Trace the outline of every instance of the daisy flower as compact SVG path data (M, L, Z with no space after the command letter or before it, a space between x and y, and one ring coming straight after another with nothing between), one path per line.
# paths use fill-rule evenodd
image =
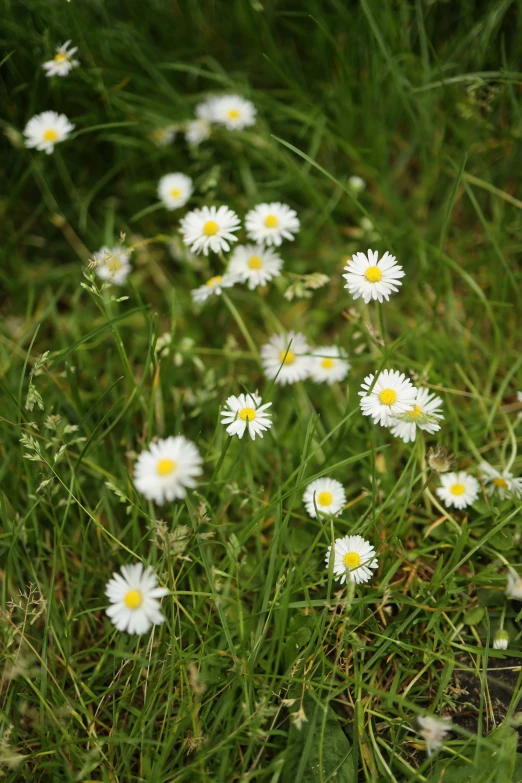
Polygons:
M436 493L446 506L453 506L459 509L463 509L471 505L477 499L479 492L479 483L476 478L463 471L440 475L442 486L436 489Z
M75 127L64 114L59 114L53 111L46 111L32 117L27 123L23 132L26 137L24 143L27 148L35 148L40 151L44 151L50 155L54 150L54 145L65 140Z
M361 396L360 405L363 415L372 417L374 422L387 427L390 423L390 419L406 412L414 405L417 394L417 390L403 373L392 370L384 370L377 377L374 383L374 374L366 375L359 394Z
M425 388L419 388L413 406L404 413L390 419L390 426L392 434L402 439L406 443L415 441L417 427L418 428L432 434L440 429L439 421L444 418L440 410L442 403L442 399Z
M123 566L121 570L121 575L115 572L112 577L106 585L105 592L111 604L106 613L118 630L140 635L146 633L154 625L161 625L165 619L160 611L160 604L158 600L170 593L168 589L157 586L157 579L150 566L143 570L143 566L140 562L133 565Z
M346 536L335 540L333 550L333 574L342 585L347 581L353 581L357 584L369 581L372 575L371 569L377 568L378 564L374 547L360 535ZM327 549L326 566L329 569L332 546Z
M272 250L261 245L240 245L235 248L227 271L243 283L248 282L248 288L252 290L261 285L265 285L270 280L280 275L283 262L277 253Z
M126 281L128 275L132 268L129 261L130 254L119 247L108 248L107 246L103 246L100 250L93 254L93 260L98 262L95 270L98 277L116 285L123 285Z
M310 376L312 380L317 383L325 382L330 385L336 382L341 381L347 376L350 366L346 352L341 348L337 346L324 346L314 349L314 353L310 358Z
M263 438L263 432L267 430L272 426L271 414L266 411L272 404L271 402L263 404L260 396L255 393L250 394L241 394L238 396L231 396L227 399L226 404L227 408L221 412L222 424L227 425L226 430L229 435L236 435L241 439L248 427L248 432L252 440L255 440L256 434Z
M158 196L168 210L172 210L184 206L190 198L193 190L193 184L191 178L182 173L172 173L163 176L159 181L158 186Z
M432 755L433 751L441 747L444 741L446 734L452 730L450 718L435 718L431 716L420 716L415 719L415 725L416 729L426 743L426 747L428 756Z
M283 239L293 240L300 227L300 223L296 212L287 205L279 202L259 204L247 213L245 223L248 237L255 242L278 246L282 244Z
M507 648L510 640L508 632L503 629L498 629L494 636L493 645L493 649L502 650L508 649Z
M499 471L483 460L478 467L482 474L481 478L487 488L487 492L490 496L497 492L501 500L508 496L513 496L519 498L522 494L522 478L514 478L512 473L506 470Z
M187 122L185 130L185 136L187 143L193 146L197 146L202 142L208 139L211 133L211 127L209 122L204 119L195 119Z
M354 175L349 177L348 181L348 185L353 192L358 193L362 192L366 187L366 182L360 176Z
M514 571L509 570L507 577L506 594L508 598L515 600L522 601L522 578Z
M341 512L346 500L345 492L343 486L339 481L328 478L320 478L310 483L307 487L303 496L303 502L310 517L317 518L316 508L321 513L334 516L338 516Z
M223 275L217 275L208 279L205 284L191 291L192 298L195 303L201 305L205 303L211 297L221 295L223 288L228 288L233 286L235 281L230 275L227 274Z
M173 142L176 136L176 130L174 126L166 126L157 128L150 132L149 137L152 142L158 147L166 146Z
M210 250L216 253L230 250L229 242L237 242L237 237L233 234L240 229L240 221L236 213L225 206L215 207L205 206L187 213L180 223L180 230L185 244L195 253L202 253L207 256Z
M251 102L236 95L226 95L213 98L209 105L209 110L212 121L224 126L229 130L241 130L247 127L254 125L256 120L256 108Z
M154 500L157 504L162 505L165 500L181 499L186 496L186 488L194 488L196 484L196 477L202 473L202 460L197 448L193 443L182 436L171 437L150 444L148 450L143 451L139 456L134 467L134 482L137 489L148 499Z
M79 65L79 61L77 59L73 59L73 55L77 52L77 47L68 48L71 42L70 40L56 49L56 53L53 59L44 63L42 66L46 72L46 77L58 76L63 77L68 75L71 70Z
M308 377L310 369L309 347L305 337L300 333L290 330L287 336L283 333L273 335L267 344L263 345L261 349L261 361L266 376L271 379L276 377L276 382L282 385L295 383Z
M195 108L195 114L197 118L205 121L209 124L213 122L214 118L214 106L216 99L215 97L210 97L197 104Z
M345 268L346 274L343 275L347 282L345 286L352 295L354 300L362 296L366 305L373 299L382 302L385 298L388 302L390 294L397 291L402 284L400 280L405 274L401 266L397 264L394 256L386 252L379 261L377 251L368 250L367 256L364 252L355 253Z

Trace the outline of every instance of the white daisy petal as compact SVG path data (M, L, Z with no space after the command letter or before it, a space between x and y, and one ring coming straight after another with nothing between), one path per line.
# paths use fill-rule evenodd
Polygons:
M247 127L254 125L256 120L256 108L251 102L236 95L226 95L212 98L207 103L207 109L210 121L224 126L229 130L241 130Z
M304 336L291 330L287 335L282 333L272 336L267 344L263 345L261 349L261 360L265 374L269 379L276 378L276 382L282 385L295 383L308 377L310 373L310 348Z
M260 285L266 285L268 281L280 275L283 264L282 260L276 252L261 245L240 245L235 248L228 267L228 273L239 282L248 283L248 289L253 290Z
M500 471L496 469L484 461L478 465L482 475L481 478L487 489L488 495L497 494L502 501L505 497L521 498L522 494L522 478L515 478L512 473L506 470Z
M229 288L233 286L236 281L234 277L228 273L224 275L217 275L208 279L205 284L191 291L192 298L195 303L201 305L205 304L208 299L214 296L220 296L224 288Z
M473 504L478 497L480 488L478 480L464 471L440 474L440 478L442 486L436 489L436 493L446 506L462 509Z
M310 374L311 380L317 383L326 383L330 385L336 382L342 381L348 374L350 366L346 353L343 349L337 346L321 346L317 348L314 348L310 358Z
M267 408L273 403L266 403L261 406L262 399L255 393L251 394L241 394L236 397L230 396L226 402L226 408L221 412L222 424L226 425L226 430L229 435L236 435L241 439L247 429L252 440L255 440L256 435L262 438L264 432L272 426L271 413L267 413Z
M279 202L260 204L248 212L245 218L245 225L248 237L255 242L278 246L282 244L283 238L292 241L300 228L300 223L296 212L287 205Z
M202 472L202 460L197 448L193 443L182 436L170 437L161 439L156 443L151 443L148 450L141 452L134 466L134 482L137 489L147 498L156 501L160 506L166 500L172 500L185 497L187 488L193 489L197 484L196 479Z
M359 393L361 397L360 404L363 415L372 417L373 421L384 426L389 426L391 420L411 409L417 396L417 390L403 373L392 370L383 370L374 381L374 374L368 375L364 380Z
M197 146L210 137L211 131L211 125L206 119L195 119L186 123L185 132L185 137L188 144L192 146Z
M58 76L63 77L68 75L73 68L79 66L79 61L72 56L77 52L77 47L69 47L71 41L67 41L66 43L56 49L56 53L53 59L44 63L42 66L46 72L46 77Z
M371 569L377 568L378 564L374 547L360 535L348 536L335 540L333 548L333 574L343 585L347 579L352 580L357 584L369 581L372 575ZM332 547L328 547L325 566L329 569L332 552Z
M209 207L205 206L187 213L180 223L180 230L184 242L193 253L208 255L209 251L217 253L230 250L230 243L237 242L237 237L233 234L240 229L240 221L237 215L226 206L217 207L213 206Z
M132 268L129 261L130 251L125 251L120 247L109 248L104 245L100 250L93 254L93 260L99 262L95 268L96 274L100 279L104 280L116 285L123 285Z
M44 151L48 154L52 153L54 149L54 145L65 140L74 129L74 124L70 123L66 116L52 111L46 111L32 117L28 122L24 130L25 142L25 146L29 148L35 148L40 151Z
M346 501L345 491L342 485L339 481L328 478L320 478L310 483L305 490L303 497L303 502L310 517L316 518L318 512L328 515L337 516L341 513Z
M390 426L392 434L400 438L406 443L411 442L415 440L417 428L432 434L440 429L439 421L445 419L440 409L442 405L442 399L425 388L419 388L414 403L406 412L390 418Z
M143 570L142 563L130 566L123 566L121 570L122 575L114 573L112 578L107 584L105 592L111 604L105 611L118 630L127 632L131 634L142 634L147 632L153 624L161 624L165 618L161 615L159 603L157 599L165 596L170 592L165 588L157 587L157 578L150 567Z
M396 292L402 283L400 279L405 275L402 266L398 265L394 256L386 252L379 261L377 251L368 250L367 254L361 252L355 253L345 268L346 272L343 276L347 281L345 286L355 299L362 297L365 303L369 303L372 299L380 302L384 299L388 301L390 294Z
M159 181L158 186L158 196L168 210L173 210L184 206L190 198L193 190L193 186L191 178L181 173L172 173L163 176Z

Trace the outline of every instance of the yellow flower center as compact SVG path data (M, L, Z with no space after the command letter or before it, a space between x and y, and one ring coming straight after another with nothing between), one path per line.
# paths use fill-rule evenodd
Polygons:
M358 566L361 562L361 558L359 554L355 552L348 552L343 559L344 564L349 568L352 569Z
M331 493L327 491L322 491L317 497L317 504L324 506L328 506L333 502L333 497Z
M415 405L413 409L407 412L409 418L413 420L417 419L422 413L422 410L419 405Z
M256 415L255 409L254 409L250 407L245 407L239 411L239 416L242 420L251 421L255 419L255 415Z
M382 277L382 273L381 269L377 266L371 266L366 269L365 273L365 277L368 281L372 283L379 282Z
M172 190L171 188L170 194L172 198L179 198L181 195L181 190L178 188L173 188Z
M296 358L294 353L290 350L286 351L281 351L280 356L280 361L284 363L285 364L290 364L294 363L295 359Z
M279 225L279 221L277 217L275 215L269 214L265 219L264 224L266 228L275 228Z
M238 109L230 109L227 113L228 117L231 119L236 119L240 117L240 113Z
M124 598L124 603L128 608L133 610L137 609L141 606L143 599L141 591L136 589L130 589L126 594Z
M458 496L459 496L465 493L465 486L461 483L457 482L450 487L450 491L453 495Z
M116 272L120 270L122 265L120 259L116 257L110 260L107 265L110 271L112 272Z
M389 388L382 390L379 394L379 398L380 402L384 405L391 405L395 403L397 399L397 393L393 389Z
M321 366L325 369L331 369L333 368L335 363L333 359L329 358L324 358L321 363Z
M54 58L54 61L57 63L62 62L68 59L67 55L64 53L57 53Z
M44 131L43 135L43 139L46 141L56 141L58 138L58 133L53 129L48 129Z
M494 480L493 478L493 483L496 487L505 489L508 488L508 483L502 478L495 478Z
M262 259L258 256L253 256L248 260L247 264L250 269L257 270L262 268L263 264Z
M218 284L222 281L222 276L218 275L211 278L206 282L206 286L212 287Z
M218 224L212 220L208 220L203 227L203 233L208 236L214 235L218 232L219 228Z
M176 463L172 459L168 458L163 458L158 461L157 466L157 473L161 476L166 476L170 474L174 471L176 467Z

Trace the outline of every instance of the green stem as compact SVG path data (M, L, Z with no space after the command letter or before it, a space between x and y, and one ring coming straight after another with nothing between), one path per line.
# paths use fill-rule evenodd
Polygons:
M257 348L241 316L236 308L229 298L223 291L222 296L237 325L240 330L257 362L260 364L260 356Z

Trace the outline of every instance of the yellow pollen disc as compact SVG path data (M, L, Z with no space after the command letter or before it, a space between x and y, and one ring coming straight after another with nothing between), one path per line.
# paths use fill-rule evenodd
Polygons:
M114 258L108 262L108 267L111 272L116 272L120 270L122 265L121 264L120 260L118 258Z
M382 390L379 394L379 399L382 404L387 405L391 405L395 403L397 399L397 393L392 389L388 388Z
M343 559L344 564L349 568L352 569L358 566L361 562L361 558L359 554L355 552L348 552Z
M368 281L373 283L378 282L382 279L382 272L380 268L376 266L371 266L366 269L365 273L365 277Z
M317 502L318 504L323 506L327 506L331 504L333 500L333 497L331 493L327 491L322 491L317 497Z
M181 190L178 188L172 188L170 192L171 197L175 198L179 198L181 195Z
M465 487L463 484L459 483L454 483L450 488L450 492L454 495L459 496L465 493Z
M321 363L321 366L325 369L331 369L333 368L335 363L333 359L329 358L324 358Z
M49 129L44 131L43 135L43 139L46 141L56 141L58 138L58 133L53 129Z
M285 364L290 364L294 363L295 359L296 358L294 353L290 350L286 351L281 351L280 356L280 361L284 363Z
M209 279L206 283L207 286L212 287L218 284L222 281L222 276L217 275Z
M508 488L508 483L502 478L497 478L493 479L493 484L498 487L504 489Z
M250 269L257 270L262 268L263 264L262 259L258 256L253 256L248 260L247 264Z
M279 221L277 217L274 215L269 214L265 219L264 222L265 227L268 228L275 228L279 225Z
M256 413L254 409L249 407L245 407L239 411L239 417L243 420L251 421L255 419L255 417Z
M415 405L413 409L407 412L408 413L408 417L413 420L417 419L422 413L422 409L417 405Z
M240 113L239 110L235 109L230 109L227 113L228 117L231 119L236 119L240 117Z
M175 462L169 458L163 458L158 461L156 469L158 474L161 476L166 476L170 474L175 470L176 466Z
M140 591L136 589L130 589L126 594L124 598L124 603L128 608L133 610L138 609L141 605L143 600L142 595Z
M209 220L204 224L203 229L203 233L208 236L214 235L218 232L219 228L218 224L214 220Z
M54 58L54 61L58 63L68 59L66 54L62 53L57 53Z

